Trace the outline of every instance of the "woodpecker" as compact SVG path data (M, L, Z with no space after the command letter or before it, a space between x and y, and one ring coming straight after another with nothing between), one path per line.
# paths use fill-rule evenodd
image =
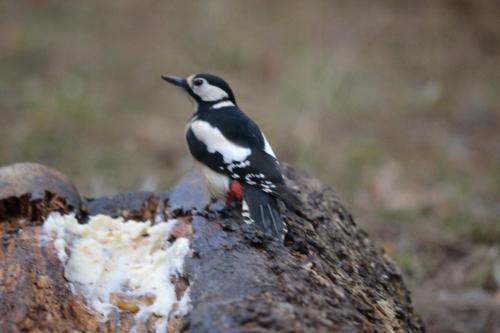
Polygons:
M242 112L238 106L232 90L226 81L219 77L209 74L196 74L185 78L163 74L162 79L184 90L195 104L195 111L187 125L185 134L189 151L207 182L208 188L213 198L220 199L231 197L242 201L242 217L246 223L254 223L263 231L273 236L283 238L286 231L286 225L279 211L278 199L283 201L286 206L295 210L299 207L300 201L292 190L286 186L278 159L266 138L255 122Z

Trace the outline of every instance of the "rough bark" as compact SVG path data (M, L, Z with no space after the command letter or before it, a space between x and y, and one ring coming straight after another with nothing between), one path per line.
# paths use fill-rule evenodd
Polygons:
M51 244L39 247L40 222L50 210L65 211L75 207L81 215L101 213L138 219L152 219L157 213L181 219L173 235L190 237L194 255L186 261L186 277L176 281L180 294L190 284L193 309L185 319L171 321L169 332L273 332L420 332L424 330L422 322L412 308L410 296L395 266L355 223L348 211L339 203L331 189L323 187L319 182L292 168L287 168L290 185L299 189L304 206L302 216L286 213L289 226L289 233L284 244L270 238L242 222L238 207L228 209L216 204L208 205L208 196L201 180L195 172L187 175L170 191L156 195L148 192L120 194L110 198L102 198L85 201L82 206L71 196L48 187L34 189L27 186L24 193L15 192L15 196L3 196L0 188L0 207L9 207L1 210L0 285L0 332L32 331L45 332L126 332L131 326L131 315L126 313L114 317L106 323L100 323L97 315L86 307L83 299L71 293L64 278L62 268ZM37 199L45 203L35 210L20 209L32 206ZM44 193L43 198L33 196L33 192ZM154 326L150 322L145 331L152 331ZM45 201L47 194L58 199Z

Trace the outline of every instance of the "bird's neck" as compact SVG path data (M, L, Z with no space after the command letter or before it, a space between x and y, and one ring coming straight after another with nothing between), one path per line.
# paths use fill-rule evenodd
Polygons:
M229 99L227 98L215 101L207 101L197 102L197 104L195 110L196 113L202 113L211 111L219 109L224 107L237 106Z

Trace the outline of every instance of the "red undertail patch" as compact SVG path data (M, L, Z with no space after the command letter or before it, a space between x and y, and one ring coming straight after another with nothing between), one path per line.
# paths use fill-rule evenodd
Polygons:
M243 198L242 186L237 180L231 182L229 187L229 191L227 195L227 200L228 202L235 201L241 201Z

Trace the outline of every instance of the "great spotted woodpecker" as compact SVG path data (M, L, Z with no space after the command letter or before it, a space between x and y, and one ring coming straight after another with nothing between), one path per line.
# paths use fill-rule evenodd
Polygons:
M234 95L230 87L222 78L208 74L198 74L183 78L167 75L161 76L164 80L183 89L195 103L195 111L186 128L186 137L189 150L205 178L209 189L213 197L218 199L227 198L228 194L242 200L242 215L246 223L254 223L265 232L277 237L284 237L286 226L279 210L278 199L283 201L289 208L296 209L301 204L296 195L285 184L279 163L272 148L259 128L237 105Z

